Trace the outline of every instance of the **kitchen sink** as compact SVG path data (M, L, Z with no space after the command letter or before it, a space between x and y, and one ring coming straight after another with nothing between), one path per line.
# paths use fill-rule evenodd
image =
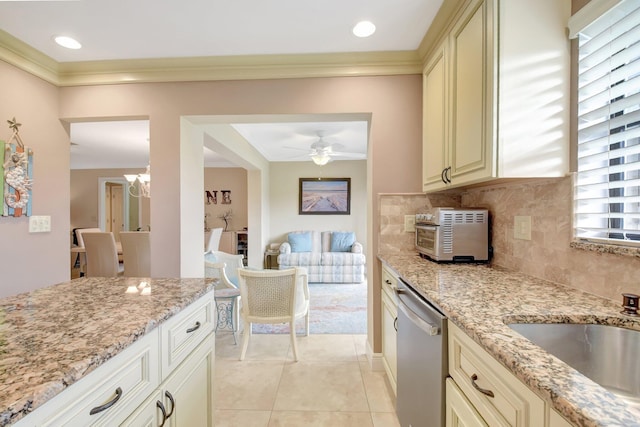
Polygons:
M590 324L551 324L513 323L507 325L512 329L575 369L579 372L636 407L640 407L640 331L631 330L613 326Z

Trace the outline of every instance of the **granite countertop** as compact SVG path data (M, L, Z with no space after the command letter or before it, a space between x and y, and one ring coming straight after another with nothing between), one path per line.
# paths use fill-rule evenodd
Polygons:
M619 304L584 292L522 274L476 264L438 264L421 258L416 254L381 254L377 257L426 298L439 307L448 318L465 332L574 425L581 426L640 426L640 410L614 395L509 328L505 323L520 322L547 323L594 323L614 325L640 331L640 319L621 315L622 296Z
M126 293L127 287L140 285L141 278L82 278L29 292L0 299L0 427L12 424L87 374L172 316L214 288L215 279L145 279L150 289L149 294Z

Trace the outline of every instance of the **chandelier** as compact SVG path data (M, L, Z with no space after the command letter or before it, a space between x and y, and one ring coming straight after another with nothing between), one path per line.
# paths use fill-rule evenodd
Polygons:
M135 175L133 174L125 174L124 177L129 182L128 190L129 194L134 197L150 197L150 165L147 165L145 173Z

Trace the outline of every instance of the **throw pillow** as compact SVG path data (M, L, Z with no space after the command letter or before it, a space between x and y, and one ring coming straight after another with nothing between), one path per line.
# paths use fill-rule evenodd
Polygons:
M304 232L300 233L288 233L288 241L291 247L291 252L311 252L312 248L312 237L311 232Z
M350 252L355 241L355 232L332 232L331 237L331 246L330 248L331 252Z

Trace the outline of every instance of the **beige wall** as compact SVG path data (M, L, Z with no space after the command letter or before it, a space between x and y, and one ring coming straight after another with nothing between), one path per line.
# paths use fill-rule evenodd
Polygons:
M204 186L202 173L198 184L194 181L181 192L182 169L195 170L194 164L181 164L181 117L194 115L365 113L371 116L366 186L367 194L362 218L356 218L368 228L359 239L368 242L368 269L370 293L369 333L379 329L379 264L375 259L376 248L373 233L378 230L378 215L372 215L368 224L365 212L377 212L377 193L419 191L421 176L421 76L359 77L151 84L133 84L55 88L24 72L0 62L3 78L0 84L4 101L0 107L1 117L17 117L23 123L22 136L35 150L34 214L52 214L53 233L42 235L28 235L25 218L17 220L0 218L0 233L3 237L2 262L5 266L25 265L25 259L37 263L39 269L4 269L0 297L53 284L69 278L70 192L69 175L69 139L59 120L70 121L105 118L144 117L150 120L150 162L154 165L151 225L155 232L152 253L152 274L156 277L181 275L181 257L202 252L203 226L198 226L202 236L196 237L195 225L203 224L204 207L191 211L179 205L187 193L193 193L192 200L203 200ZM248 197L272 209L268 193L271 187L267 175L264 187ZM194 224L193 237L186 236L194 250L189 253L181 249L184 222ZM247 174L256 178L265 178L260 170L252 170ZM379 351L379 332L371 341L375 351ZM262 213L260 217L270 222L269 215ZM5 235L14 247L4 244ZM267 226L266 235L271 236Z
M23 125L18 130L25 145L33 150L33 167L32 215L47 215L51 217L51 233L28 233L28 217L13 218L0 216L0 297L20 293L67 280L70 276L69 229L69 139L67 131L59 120L59 89L0 60L0 140L6 140L12 135L6 120L14 118Z
M139 168L135 169L97 169L75 170L70 170L70 230L76 228L99 227L99 205L98 198L99 178L123 178L124 174L136 174L144 171ZM140 198L140 224L145 230L150 223L149 198Z
M270 215L271 220L269 243L281 242L286 241L286 236L289 231L300 230L334 231L343 230L354 231L359 242L367 249L367 225L365 220L367 212L367 188L366 161L333 161L324 166L318 166L310 162L275 162L271 164L270 173L271 180L270 195L271 206ZM317 178L315 177L334 178L351 178L351 196L350 215L299 215L299 178Z
M217 204L206 204L206 197L205 200L205 214L208 214L207 221L209 228L225 227L224 221L218 217L231 209L233 217L229 223L228 231L235 230L240 230L248 226L247 209L247 170L240 168L205 168L204 173L204 189L210 191L214 190L218 191L217 196ZM231 190L231 204L222 204L222 195L220 190Z

